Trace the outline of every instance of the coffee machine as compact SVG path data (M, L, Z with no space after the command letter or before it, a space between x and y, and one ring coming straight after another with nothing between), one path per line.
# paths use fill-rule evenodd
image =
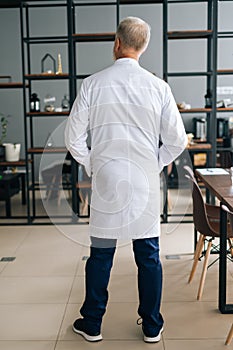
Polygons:
M206 140L206 119L204 118L193 118L194 128L193 126L194 132L194 137L195 139L204 140L202 141Z
M220 118L219 118L217 120L217 138L225 138L229 136L229 124L228 119Z

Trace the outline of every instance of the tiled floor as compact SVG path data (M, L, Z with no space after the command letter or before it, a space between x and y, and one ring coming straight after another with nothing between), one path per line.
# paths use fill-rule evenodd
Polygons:
M204 293L202 301L196 301L197 286L200 275L201 262L194 280L191 285L186 284L192 263L193 241L193 227L191 223L171 223L162 225L161 244L161 254L164 272L164 281L162 311L165 321L165 327L161 342L157 344L147 344L143 342L141 328L136 325L138 304L137 299L136 270L131 249L131 245L126 243L119 246L117 250L109 288L110 296L108 308L103 323L102 332L104 340L99 343L91 344L84 341L82 337L73 333L71 329L71 325L75 318L79 316L79 309L83 299L84 291L84 273L85 259L88 255L87 238L88 225L64 226L0 226L0 257L16 257L13 262L0 262L0 349L9 350L83 350L93 349L110 350L117 350L121 348L137 350L154 348L158 350L197 350L215 350L226 349L224 342L233 319L233 315L223 315L217 310L218 286L218 264L214 265L208 272ZM229 262L228 267L228 299L233 303L233 264Z

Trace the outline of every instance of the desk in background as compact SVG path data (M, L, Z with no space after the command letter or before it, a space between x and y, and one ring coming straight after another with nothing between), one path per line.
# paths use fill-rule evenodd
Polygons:
M221 205L224 204L233 212L233 188L230 174L227 169L222 169L225 174L221 174L221 170L217 170L218 174L217 175L214 169L196 169L196 173L198 177L203 183L220 201ZM219 310L223 313L233 313L233 304L227 304L226 302L227 264L227 215L225 211L221 209L220 224L220 249L219 272Z
M0 193L0 200L6 202L6 217L11 217L11 202L10 198L15 194L19 192L20 188L21 190L22 199L21 201L24 206L26 203L26 179L25 181L26 174L26 170L21 170L21 169L15 172L10 171L12 170L6 171L7 168L21 168L26 166L26 164L25 160L21 159L22 160L12 162L4 161L0 161L0 167L1 171L0 172L2 175L2 180L0 183L2 183L2 190ZM21 184L17 186L16 185L17 181L19 181L20 179Z
M20 189L20 184L19 180L20 178L20 174L6 174L2 173L1 175L0 173L0 201L5 201L6 211L6 217L11 217L11 197L16 194L19 193ZM25 193L24 196L25 198Z

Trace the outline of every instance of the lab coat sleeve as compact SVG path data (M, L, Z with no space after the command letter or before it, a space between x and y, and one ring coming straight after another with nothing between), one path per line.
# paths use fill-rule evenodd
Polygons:
M162 145L159 149L159 168L161 172L165 165L166 166L173 162L184 150L187 144L187 137L181 116L179 112L174 98L171 91L170 87L166 84L166 91L162 110L160 128L160 138L162 142Z
M91 172L90 151L87 145L87 140L89 124L89 108L87 100L87 90L83 81L78 95L75 100L72 107L71 112L68 118L65 130L65 144L68 150L76 161L84 166L88 176L91 176Z

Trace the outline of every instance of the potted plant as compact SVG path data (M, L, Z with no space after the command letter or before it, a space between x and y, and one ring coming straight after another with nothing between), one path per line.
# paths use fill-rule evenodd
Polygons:
M8 119L9 116L5 116L4 114L0 113L1 132L0 137L0 159L1 161L5 160L11 162L18 161L20 158L20 152L21 144L17 143L4 143L4 141L7 135Z
M7 130L8 122L7 116L3 115L5 114L0 113L1 132L0 139L0 160L5 160L5 148L3 143L5 139L7 134Z

